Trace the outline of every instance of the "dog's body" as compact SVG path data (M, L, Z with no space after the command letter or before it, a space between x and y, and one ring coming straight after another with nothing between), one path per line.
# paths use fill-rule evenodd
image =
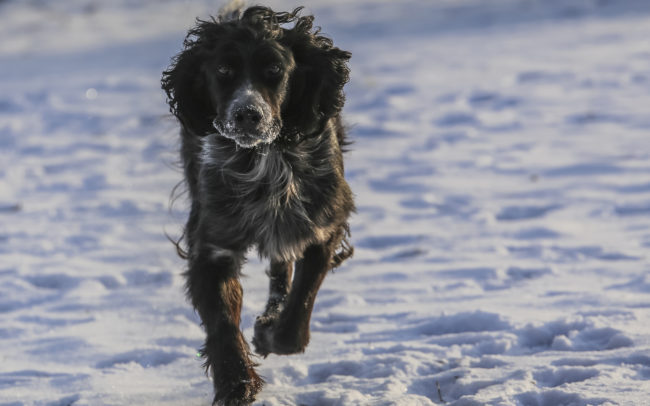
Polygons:
M256 246L260 255L270 259L270 295L264 314L257 319L253 341L257 354L290 354L304 351L309 339L309 322L316 294L327 272L352 254L352 248L347 241L349 215L354 209L352 194L344 178L342 148L346 142L339 115L344 102L343 88L349 73L346 63L351 54L333 47L331 41L312 30L312 16L298 17L299 8L290 13L276 13L265 7L252 8L210 21L200 21L185 40L185 47L163 76L163 87L167 93L172 113L180 120L182 140L181 156L192 206L185 230L186 252L189 268L186 274L188 295L201 318L207 334L203 353L215 386L214 404L245 405L253 401L262 384L250 359L249 349L239 329L242 293L238 279L248 248ZM295 22L290 30L280 25Z

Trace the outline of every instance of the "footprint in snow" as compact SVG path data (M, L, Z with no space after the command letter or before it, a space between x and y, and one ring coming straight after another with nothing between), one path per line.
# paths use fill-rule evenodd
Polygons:
M578 368L575 367L571 368L545 368L532 374L539 386L548 387L555 387L570 383L581 382L599 376L599 370L592 368Z
M473 113L465 112L449 112L441 117L435 121L435 124L440 127L470 126L475 127L480 125L480 121Z
M71 276L63 274L47 274L43 275L38 275L26 276L25 279L34 286L39 288L57 290L68 290L73 289L79 285L81 281L81 278Z
M380 250L417 243L423 240L426 237L422 235L384 235L382 236L373 236L364 238L356 242L355 245L362 248L366 248L374 250Z
M467 99L468 103L475 108L492 110L497 111L518 106L522 102L518 98L511 96L503 95L499 92L485 91L474 91Z
M633 341L619 330L608 327L597 327L590 321L582 318L574 321L561 320L549 322L539 325L529 325L517 331L519 346L535 351L553 350L558 351L601 351L633 346Z
M186 354L175 352L169 352L161 350L136 350L128 352L115 355L97 363L95 367L99 369L111 368L117 365L124 364L135 363L140 365L145 368L163 366L171 363L180 358L187 357L189 356Z
M567 393L556 389L539 392L528 392L516 395L514 397L517 401L517 405L528 406L540 406L573 405L577 406L600 405L604 403L611 404L608 399L596 398L587 398L575 393Z
M496 215L496 219L500 221L512 221L536 219L544 217L548 213L559 209L562 207L558 205L547 205L545 206L509 206L504 208Z

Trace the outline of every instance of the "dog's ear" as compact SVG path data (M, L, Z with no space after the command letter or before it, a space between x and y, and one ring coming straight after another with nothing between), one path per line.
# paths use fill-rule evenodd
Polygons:
M191 43L186 40L184 51L177 55L169 69L163 72L161 83L163 88L167 95L171 113L175 115L185 128L198 135L204 135L211 130L211 121L215 111L208 94L204 76L201 71L202 63L204 59L203 51L198 43Z
M349 70L347 63L351 56L349 52L333 47L331 40L304 29L296 33L292 32L298 30L300 23L305 21L299 21L295 28L286 34L286 38L291 41L286 45L292 50L296 66L291 78L289 96L284 111L284 118L288 124L298 128L303 134L311 134L320 129L325 120L337 115L343 107L345 100L343 87L349 78ZM300 18L306 20L311 29L311 16Z

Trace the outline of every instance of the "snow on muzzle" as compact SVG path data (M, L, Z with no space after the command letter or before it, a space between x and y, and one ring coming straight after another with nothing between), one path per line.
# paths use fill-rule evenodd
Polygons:
M251 84L247 83L238 89L235 93L232 101L226 110L225 117L216 117L213 121L213 126L221 136L228 138L236 142L239 147L250 148L262 143L272 143L279 134L281 126L280 120L273 117L271 106L267 103L259 92L253 88Z

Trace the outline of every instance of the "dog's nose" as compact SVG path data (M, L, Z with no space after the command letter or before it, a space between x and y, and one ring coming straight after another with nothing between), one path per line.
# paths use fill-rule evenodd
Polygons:
M237 126L243 129L255 129L260 122L262 118L262 114L261 110L253 106L247 106L239 109L234 112L234 119Z

